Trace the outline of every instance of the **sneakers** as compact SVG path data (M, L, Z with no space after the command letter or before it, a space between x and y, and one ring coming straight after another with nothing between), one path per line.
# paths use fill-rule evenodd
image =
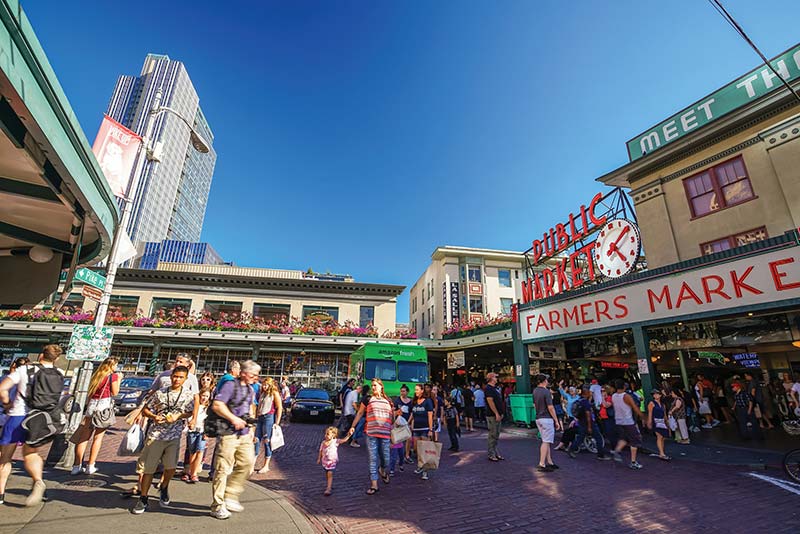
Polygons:
M566 452L569 454L568 455L571 459L575 459L577 456L578 455L574 452L570 450Z
M212 511L210 515L215 518L217 519L224 520L230 518L231 514L224 506L216 510L217 511Z
M413 460L409 457L410 458L406 458L405 462L408 464L413 464L416 462Z
M89 464L86 468L85 470L86 474L91 475L95 474L98 470L93 464Z
M394 472L393 470L389 472L389 476L392 477L396 476L395 475L395 470Z
M4 504L5 493L0 493L0 504Z
M160 505L164 506L168 506L171 502L168 491L168 487L161 487L160 490L160 500L159 498Z
M701 432L701 429L695 426L690 429L690 431L694 433Z
M715 419L713 419L711 424L712 428L718 426L720 423L720 421Z
M355 448L359 448L362 446L359 444L355 441L351 441L350 446Z
M40 480L36 480L33 485L30 493L26 499L25 504L26 507L34 506L40 504L43 500L46 487L45 483Z
M402 463L401 462L398 466L399 471L402 472L404 471L404 467Z
M70 476L75 476L83 472L84 470L82 466L80 465L75 465L77 466L73 466L70 472Z
M421 478L421 480L428 480L429 478L429 476L427 472L423 472Z
M597 458L597 460L606 461L610 461L612 458L610 456L602 455L598 455Z
M611 451L612 458L617 462L622 462L622 457L620 453L616 451Z
M701 428L706 429L712 429L713 427L713 425L711 424L706 424L708 423L701 425Z
M634 461L629 464L629 468L635 470L643 469L642 468L643 466L637 462L635 461Z
M140 497L137 501L133 508L130 510L132 514L138 515L144 513L148 508L148 497Z
M423 469L422 468L418 468L414 470L414 474L419 474L423 473Z
M225 509L230 512L234 512L238 513L244 511L244 508L239 501L231 499L225 499Z

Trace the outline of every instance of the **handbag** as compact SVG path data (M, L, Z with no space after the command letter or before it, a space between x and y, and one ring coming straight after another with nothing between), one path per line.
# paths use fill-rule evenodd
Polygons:
M133 424L124 436L120 443L117 453L120 456L138 456L142 449L144 444L144 433L141 426L138 424Z
M270 446L273 451L281 447L285 444L284 437L281 427L278 425L274 425L273 428L272 435L270 439Z
M110 392L112 378L110 377L113 375L108 375L106 385L109 392L109 397L110 405L103 409L97 410L92 414L91 421L92 426L98 429L107 429L116 423L114 400L110 395L111 391Z
M404 425L396 425L392 428L391 433L391 443L394 444L406 441L412 437L412 433L410 428L408 424Z

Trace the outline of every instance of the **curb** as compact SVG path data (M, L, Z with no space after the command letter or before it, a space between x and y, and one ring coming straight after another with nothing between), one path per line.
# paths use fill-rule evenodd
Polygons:
M248 480L246 486L265 495L279 505L290 518L296 527L298 531L304 534L314 534L314 530L311 525L306 516L295 507L287 498L276 492L266 488L252 481Z

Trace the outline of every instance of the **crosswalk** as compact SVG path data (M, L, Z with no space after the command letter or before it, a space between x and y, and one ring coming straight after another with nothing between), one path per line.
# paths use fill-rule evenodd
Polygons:
M750 472L746 475L758 479L776 486L789 492L800 495L800 484L799 484L782 479L773 477L759 473Z

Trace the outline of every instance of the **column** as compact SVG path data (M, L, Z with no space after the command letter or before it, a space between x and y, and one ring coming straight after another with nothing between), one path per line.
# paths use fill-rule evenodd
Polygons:
M643 326L634 326L632 329L637 359L637 363L642 383L642 388L645 395L645 404L649 403L652 398L651 392L657 385L657 379L651 357L651 353L649 345L649 336Z
M160 355L161 343L159 340L153 340L153 351L149 362L148 369L151 376L155 376L159 374Z
M688 372L687 372L685 356L684 351L680 350L679 349L678 354L680 365L681 375L684 387L688 391L690 390L689 379Z
M532 393L530 372L530 362L528 352L521 339L520 332L519 316L517 304L512 305L512 323L511 327L514 356L514 364L516 383L516 394L528 394Z

